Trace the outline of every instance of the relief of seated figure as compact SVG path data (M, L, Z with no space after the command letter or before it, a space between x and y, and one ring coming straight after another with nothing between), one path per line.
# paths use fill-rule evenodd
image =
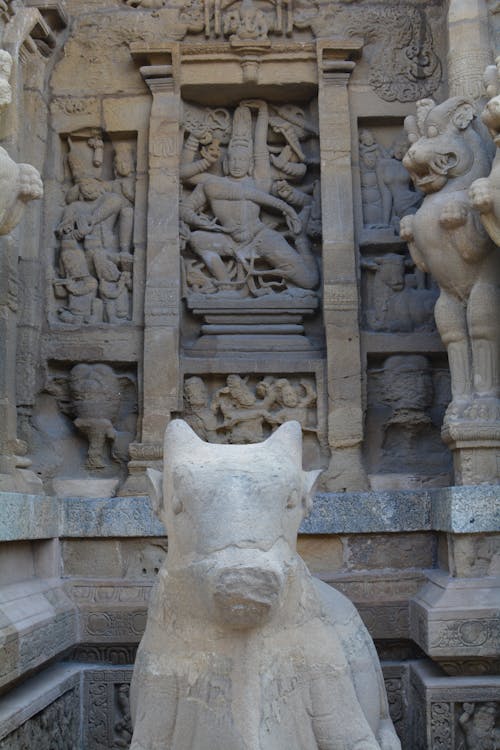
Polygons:
M240 294L246 282L251 294L257 296L272 291L274 287L305 290L313 290L319 285L319 274L316 260L310 249L310 244L301 220L290 203L272 194L272 175L267 139L269 124L268 105L263 100L242 102L234 112L232 136L222 162L222 174L218 174L213 167L221 158L220 149L207 133L202 138L202 159L193 160L195 153L191 144L191 162L184 155L181 171L184 187L195 187L182 201L180 209L186 243L192 254L203 261L216 289L225 292L233 290ZM252 108L258 111L254 140L252 136ZM278 228L285 219L286 227L282 232ZM266 282L262 280L269 277L276 281ZM255 285L256 276L263 282Z

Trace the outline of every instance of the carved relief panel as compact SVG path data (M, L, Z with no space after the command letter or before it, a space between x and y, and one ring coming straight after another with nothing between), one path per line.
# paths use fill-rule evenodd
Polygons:
M39 395L33 417L33 464L48 488L54 490L56 485L69 491L66 481L81 483L83 479L103 482L102 491L116 489L119 479L123 477L128 459L128 446L135 437L137 416L137 395L136 376L134 370L113 367L102 363L79 363L69 368L59 364L52 364L44 391ZM87 482L86 491L92 492L91 485Z
M65 193L65 204L55 230L56 246L51 317L52 325L78 328L82 326L108 324L120 324L132 320L132 297L134 258L133 236L135 197L135 143L129 138L109 135L98 128L85 128L67 135L65 139L67 175L72 179Z
M232 348L235 336L275 335L282 338L282 348L294 345L288 335L304 335L303 318L317 310L320 267L321 214L319 182L319 146L314 104L276 104L261 99L243 100L235 107L204 108L184 103L184 137L180 169L182 196L180 207L184 293L188 309L203 320L201 334L206 335L228 336L227 347Z
M304 465L322 465L322 450L325 446L324 408L318 407L318 394L314 375L297 375L285 377L272 375L256 376L244 376L233 373L226 376L186 376L184 380L184 409L181 415L201 438L209 442L237 444L256 443L265 439L287 420L297 420L301 424L304 438Z

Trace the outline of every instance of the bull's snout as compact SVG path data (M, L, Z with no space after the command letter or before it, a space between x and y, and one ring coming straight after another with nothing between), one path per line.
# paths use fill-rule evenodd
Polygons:
M217 612L220 618L231 627L241 629L254 627L266 621L279 601L284 582L283 577L275 571L256 567L241 567L222 570L217 577L214 595L214 600Z

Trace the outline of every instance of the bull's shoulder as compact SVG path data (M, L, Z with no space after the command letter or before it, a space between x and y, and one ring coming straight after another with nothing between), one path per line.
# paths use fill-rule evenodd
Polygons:
M361 620L355 607L349 599L331 586L316 578L313 578L313 582L322 604L327 619L331 620L333 624L341 625L350 623L354 620Z

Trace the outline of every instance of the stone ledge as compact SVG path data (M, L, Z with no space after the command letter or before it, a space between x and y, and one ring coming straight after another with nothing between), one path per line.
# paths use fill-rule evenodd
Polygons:
M73 646L77 640L78 611L76 606L65 592L60 579L35 579L0 587L0 687L6 686L29 672L39 668L65 650Z
M352 534L390 532L439 531L462 534L493 532L500 530L500 487L484 485L415 490L333 493L320 493L316 495L312 512L303 522L300 530L301 534ZM61 537L95 538L100 537L156 537L165 535L164 526L155 518L148 496L93 499L85 498L60 498L12 493L0 493L0 541L31 540Z
M82 665L78 664L65 663L55 665L45 670L11 692L0 700L0 741L32 717L44 709L70 690L77 688L80 691Z

